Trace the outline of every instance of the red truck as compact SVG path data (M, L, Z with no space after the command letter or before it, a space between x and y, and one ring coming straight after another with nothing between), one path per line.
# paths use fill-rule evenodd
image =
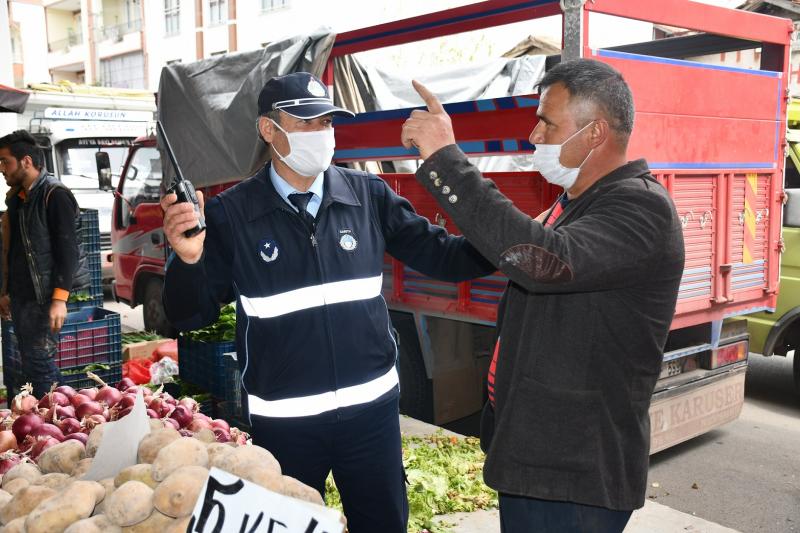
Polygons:
M631 158L646 157L654 175L672 195L684 227L686 262L679 299L651 409L652 453L736 419L743 405L748 346L746 327L723 319L775 307L779 276L789 53L792 24L788 20L681 0L630 2L625 0L559 1L491 0L336 35L322 76L332 86L343 58L358 52L550 16L562 17L562 55L548 56L545 65L576 57L590 57L608 63L623 73L633 91L637 116L629 150ZM429 279L387 256L384 273L384 292L400 342L401 409L411 416L441 424L478 412L485 398L485 383L498 301L507 281L501 273L458 285ZM119 183L112 228L116 299L143 306L146 328L170 332L159 300L166 254L158 198L162 179L160 158L154 138L142 138L132 148ZM536 122L537 94L529 94L447 104L461 149L477 158L531 153L527 138ZM416 160L416 154L400 146L399 129L410 109L365 112L336 124L336 164ZM687 29L680 36L609 48L590 48L592 26L598 14L649 22L664 27ZM559 191L535 172L508 171L487 173L518 207L534 217L551 205ZM459 231L409 173L382 173L382 177L425 216L455 233ZM760 54L760 69L741 69L703 60L732 50ZM201 188L209 197L238 181Z

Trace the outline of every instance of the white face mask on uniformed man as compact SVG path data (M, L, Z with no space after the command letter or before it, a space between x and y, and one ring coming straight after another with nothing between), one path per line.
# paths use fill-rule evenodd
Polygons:
M334 132L333 128L326 128L322 130L305 132L288 132L271 119L273 124L287 136L290 151L287 156L281 155L275 148L274 143L271 144L273 150L282 161L300 176L313 177L318 175L329 167L334 154L335 144Z
M536 149L532 156L532 162L534 170L538 171L549 183L563 187L565 190L571 188L574 184L582 167L588 159L593 151L593 149L591 149L580 165L576 168L565 167L560 161L561 152L564 145L593 123L595 119L578 130L561 144L536 144Z

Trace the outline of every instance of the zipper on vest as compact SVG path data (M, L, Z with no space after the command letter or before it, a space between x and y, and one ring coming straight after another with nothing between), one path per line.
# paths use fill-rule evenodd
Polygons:
M27 230L25 212L22 210L19 211L19 218L21 234L24 244L26 254L28 258L28 266L31 276L38 303L43 304L44 303L44 293L38 271L34 256L32 252L32 245Z

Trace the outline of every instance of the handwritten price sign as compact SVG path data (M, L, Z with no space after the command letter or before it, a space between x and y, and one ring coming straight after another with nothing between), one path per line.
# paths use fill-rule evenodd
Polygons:
M226 472L213 467L195 506L187 533L342 533L344 528L337 511L276 493Z

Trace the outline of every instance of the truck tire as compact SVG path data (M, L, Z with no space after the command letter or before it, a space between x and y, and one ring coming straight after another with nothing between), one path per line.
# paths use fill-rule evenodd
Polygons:
M399 362L398 366L400 382L400 412L408 416L423 421L433 423L433 391L432 380L428 379L413 319L400 319L395 321L393 316L393 323L398 333Z
M800 353L798 353L798 350L795 350L793 357L793 366L794 382L797 393L800 395Z
M154 277L147 280L143 294L143 312L144 326L147 331L154 331L163 337L172 338L176 337L177 331L168 320L163 306L162 297L163 280L159 278Z

